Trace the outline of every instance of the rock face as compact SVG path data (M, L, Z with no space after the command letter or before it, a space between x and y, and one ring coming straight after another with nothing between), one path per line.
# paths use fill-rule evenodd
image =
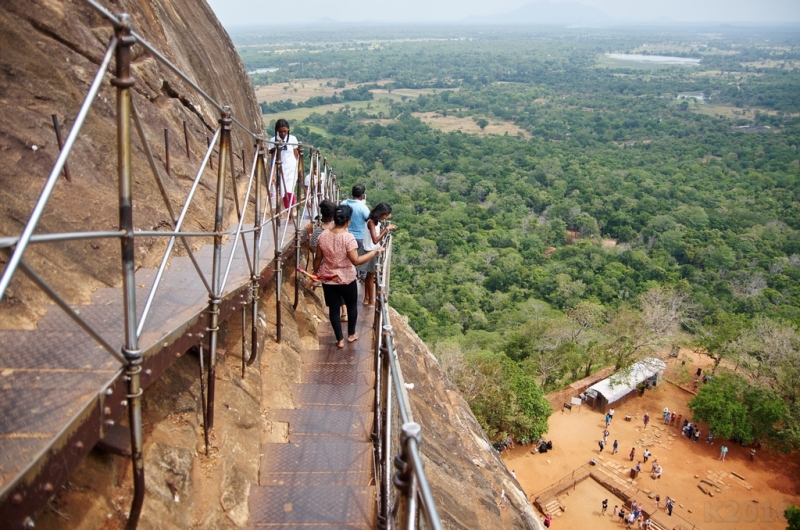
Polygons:
M392 310L392 320L401 368L407 386L414 385L408 391L412 405L414 420L422 426L422 452L426 460L426 471L445 527L463 529L536 529L541 528L540 520L527 500L525 493L508 471L475 418L466 402L451 383L447 381L435 357L408 325L406 319Z
M4 0L0 5L0 106L0 235L20 235L59 153L51 115L57 115L65 140L113 34L112 25L81 0ZM118 0L101 2L113 13L131 13L133 28L221 104L231 106L234 116L252 131L260 131L260 112L245 70L229 38L204 0ZM202 155L218 121L220 112L177 76L157 62L141 45L133 46L133 104L139 115L174 209L179 212ZM68 160L72 183L59 179L36 233L101 230L113 230L118 224L115 88L110 85L114 62ZM99 287L120 285L119 243L113 239L94 240L30 246L24 258L71 303L86 302L90 293ZM172 224L134 127L132 160L135 227L146 230L165 230ZM46 299L39 289L18 274L0 305L0 326L7 328L33 328ZM187 218L185 229L213 229L216 174L208 167ZM159 258L165 244L164 238L138 238L136 255L142 266L152 266ZM233 145L238 173L242 173L241 152L245 150L249 167L254 143L234 126ZM169 133L171 176L165 174L165 128ZM191 156L187 158L182 123L186 122ZM0 252L0 263L8 259Z

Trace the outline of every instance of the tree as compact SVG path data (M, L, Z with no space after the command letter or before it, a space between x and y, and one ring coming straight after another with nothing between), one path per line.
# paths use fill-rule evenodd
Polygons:
M616 370L627 367L661 347L666 346L678 335L688 300L687 294L659 286L644 293L639 297L639 308L622 307L605 327L606 342L605 346L611 354Z
M707 423L715 436L725 438L736 438L748 442L758 439L772 439L779 428L786 409L785 402L777 395L769 390L751 386L745 378L734 374L727 374L712 378L710 382L702 386L700 392L687 404L693 412L693 419Z
M750 377L751 382L755 386L769 389L793 404L800 402L800 336L794 327L766 318L757 318L750 329L744 330L741 337L742 351L738 359L741 367Z
M742 348L741 340L743 330L748 327L747 319L742 315L728 313L720 310L705 319L702 325L698 327L695 337L695 344L705 353L714 360L714 366L711 373L715 374L723 358L734 357Z
M547 432L547 420L552 410L540 387L533 378L527 375L514 361L502 354L495 354L484 351L476 351L465 354L457 344L453 343L437 345L436 352L443 370L448 378L459 390L468 402L479 423L493 442L499 442L508 437L537 439Z
M797 506L791 505L784 511L784 515L787 521L788 525L786 530L800 530L800 510Z
M480 128L482 130L484 130L489 123L485 118L481 118L477 120L476 119L476 123Z

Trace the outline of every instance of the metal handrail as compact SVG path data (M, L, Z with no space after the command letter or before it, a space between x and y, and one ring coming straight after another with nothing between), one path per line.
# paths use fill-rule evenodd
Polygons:
M442 524L425 471L419 447L422 441L421 426L413 420L411 404L408 396L394 343L394 331L391 324L388 303L392 237L390 233L385 236L383 244L386 250L379 261L375 276L376 288L376 306L374 324L374 335L376 379L375 388L375 425L372 432L379 476L375 480L380 484L379 507L379 525L383 528L393 529L397 528L410 529L423 527L418 512L421 507L428 529L441 530ZM399 433L393 433L393 423L402 423ZM392 451L395 444L399 445L399 451ZM391 475L393 465L398 471Z
M180 239L209 295L207 337L198 333L201 349L201 372L205 375L203 364L203 342L207 340L209 359L206 384L200 384L203 392L203 423L207 452L209 430L213 427L215 368L220 308L238 241L241 240L250 275L250 296L252 336L249 359L242 341L242 371L255 360L258 347L258 299L261 277L259 262L264 226L272 224L274 238L277 300L277 341L280 342L281 251L288 226L280 233L281 194L277 193L273 200L261 191L269 186L265 160L268 154L262 131L252 132L233 116L229 107L220 104L143 38L132 30L131 18L128 14L113 15L94 0L84 0L114 25L114 33L73 125L21 235L0 237L0 248L9 258L0 280L0 301L18 269L23 272L83 329L120 363L126 382L134 481L134 490L128 525L129 530L137 527L145 492L141 406L142 388L140 384L143 356L139 341L160 285L160 280L172 256L176 240ZM141 44L162 64L186 82L220 112L219 124L208 145L179 215L175 214L134 104L132 91L135 81L131 75L131 45ZM117 168L120 192L120 225L118 230L41 234L34 233L109 69L114 56L116 60L112 83L117 93ZM121 351L117 351L74 310L24 259L24 253L29 244L118 237L122 247L122 275L124 342ZM137 131L146 157L173 224L169 231L140 230L134 229L132 211L132 121ZM216 147L219 153L214 230L190 232L181 230L201 178L210 164ZM141 314L137 315L134 240L141 236L170 238ZM236 124L250 137L256 139L256 147L243 202L239 204L231 142L231 124ZM214 237L214 251L210 281L206 278L187 241L186 237ZM300 184L303 170L302 154L294 194L303 200L303 212L301 216L299 200L292 208L297 216L295 223L295 252L299 255L300 223L309 207L304 189ZM234 183L233 195L238 218L234 230L224 230L225 183L229 173ZM321 198L338 199L339 191L334 178L329 178L322 193L311 197L317 207ZM231 252L223 269L222 244L225 236L233 236ZM252 203L255 226L246 229L243 222ZM316 190L320 185L320 166L318 162L312 172ZM244 236L252 232L253 253L251 257ZM308 146L313 158L313 146L298 144L302 152ZM281 175L279 163L270 167ZM242 314L243 338L247 322ZM296 278L295 307L298 299ZM326 162L327 175L332 176Z

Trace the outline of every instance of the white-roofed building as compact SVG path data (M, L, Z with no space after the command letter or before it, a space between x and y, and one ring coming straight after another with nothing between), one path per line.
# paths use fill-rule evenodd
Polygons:
M636 363L626 369L622 370L603 380L593 385L586 390L587 402L593 408L605 413L611 406L618 406L634 396L640 384L644 384L648 386L654 386L661 382L666 365L662 360L654 358L647 358Z

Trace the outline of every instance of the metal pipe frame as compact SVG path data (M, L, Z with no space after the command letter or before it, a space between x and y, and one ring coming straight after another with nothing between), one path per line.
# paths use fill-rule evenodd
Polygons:
M206 431L210 432L213 428L214 416L215 382L215 370L219 323L219 307L221 300L223 286L221 266L223 237L216 236L214 242L212 273L212 293L209 298L209 357L207 395L207 420L205 426ZM221 132L219 143L219 156L215 221L215 232L221 232L224 221L224 197L227 166L227 153L231 146L231 118L230 107L224 107L219 120L219 128Z
M238 240L242 231L242 224L249 199L249 195L253 181L254 173L250 173L244 204L240 206L238 195L238 191L236 181L236 174L233 149L232 146L229 150L229 162L231 170L232 191L237 215L239 219L235 236ZM253 273L251 262L247 245L245 240L242 237L241 240L246 262L251 274ZM230 263L235 253L235 243L232 247L229 259L228 269L223 280L223 286L227 281L228 272L230 268ZM244 162L244 158L241 160Z
M131 165L131 87L136 83L131 76L131 47L136 41L131 35L131 20L129 14L121 14L115 29L117 39L116 54L116 76L111 82L117 89L117 156L118 162L120 230L124 230L127 234L121 238L121 248L123 279L124 341L122 353L126 360L127 395L131 438L131 447L134 483L134 494L126 528L133 530L137 527L144 499L145 491L141 403L142 392L140 381L142 354L138 343L137 324L135 270L135 239L133 229L132 182Z
M376 339L380 359L376 361L376 366L380 366L381 371L376 373L376 395L380 387L382 436L375 452L381 457L378 467L382 473L380 477L380 496L379 525L383 528L395 528L394 517L400 515L400 528L416 528L419 522L416 514L421 505L428 526L434 530L442 530L441 520L425 472L419 449L421 441L421 429L413 420L410 412L411 408L394 346L394 335L388 312L388 299L392 235L388 234L384 240L386 251L379 263L376 275L376 311L380 311L375 320L376 326L380 323L380 339ZM408 475L390 477L391 462L392 420L394 414L398 415L403 425L401 440L403 454L395 457L395 462L407 467ZM393 510L390 504L392 480L400 491L401 498ZM393 399L397 398L397 411L393 412Z
M124 366L127 360L118 352L101 336L62 298L50 286L43 278L36 273L34 269L25 262L25 260L21 260L19 265L22 272L53 300L67 315L98 343L113 357Z
M155 375L142 371L143 353L139 340L156 292L176 239L180 238L209 294L209 339L208 380L201 376L201 388L208 398L202 400L207 449L209 430L213 428L215 367L221 300L230 266L221 274L221 242L224 236L253 232L253 257L246 256L251 275L250 295L252 326L251 354L245 364L252 364L258 353L258 292L269 280L269 271L261 275L259 268L261 241L264 225L272 220L275 240L278 317L278 339L280 343L281 260L283 239L279 243L281 207L281 194L277 193L274 208L268 196L262 201L262 186L268 187L263 135L251 132L232 116L229 107L222 107L132 29L131 18L128 14L113 15L93 0L84 0L113 24L115 31L96 74L23 232L19 237L0 237L0 250L4 250L11 256L0 280L0 300L4 295L15 272L20 269L82 328L123 365L120 383L127 386L125 402L129 417L134 490L127 526L131 530L137 527L144 501L145 487L142 423L142 396L144 387ZM216 131L201 164L180 214L175 215L154 156L133 103L131 67L131 47L137 42L221 111L220 127ZM117 170L119 192L119 230L33 235L49 199L85 122L115 56L116 60L112 85L116 88ZM121 247L124 341L119 353L89 326L22 258L28 244L119 237ZM133 229L132 120L135 125L148 161L173 224L171 232ZM248 192L240 210L235 189L234 196L240 220L236 231L223 231L224 189L228 158L235 184L231 143L231 127L235 123L258 141ZM181 229L200 180L209 164L217 141L219 141L219 163L214 232L186 232ZM140 319L136 309L135 238L142 237L170 237L168 247ZM214 256L210 285L196 260L186 237L214 237ZM252 229L241 229L254 179L255 183L255 223ZM338 197L339 190L329 182L324 196ZM204 376L205 347L200 340L200 369ZM187 128L184 122L187 158L191 158ZM165 156L169 158L169 135L165 129ZM271 169L281 175L280 157ZM109 416L103 423L105 429L114 423ZM315 177L319 178L319 150ZM294 250L299 253L297 236ZM302 173L304 165L302 159L299 168ZM249 250L243 240L246 255ZM201 332L196 337L205 338ZM170 172L168 160L166 170Z
M220 104L215 100L162 54L144 38L131 30L130 35L159 61L163 64L187 83L222 114L227 107ZM84 0L100 14L106 18L116 26L120 25L120 20L107 10L93 0ZM250 130L235 118L231 118L243 131L255 138L257 135Z
M141 335L145 323L154 298L170 256L177 235L186 235L180 231L197 188L212 154L213 150L209 148L206 153L194 180L186 201L179 217L175 224L175 232L170 235L170 240L156 274L155 280L147 299L137 330L137 336ZM209 293L213 292L213 287L209 285L201 271L198 272ZM215 141L221 135L221 128L218 127L213 137ZM214 236L216 240L222 238L215 228ZM163 235L168 234L157 232ZM138 234L143 235L140 231Z
M283 176L280 150L282 146L282 142L278 141L274 148L274 157L272 162L275 178L275 206L273 219L273 226L275 230L275 234L274 273L276 280L276 342L280 344L282 341L282 313L281 308L282 284L281 247L278 243L278 234L280 234L282 195L282 188Z
M139 136L144 148L150 167L159 189L161 195L169 214L173 224L173 228L177 227L176 232L168 235L174 235L181 231L171 203L147 139L140 119L135 107L133 106L133 115ZM187 233L180 238L189 257L207 291L210 292L210 287L189 243L186 237L192 234ZM166 142L167 168L167 173L169 176L169 155L168 142ZM150 235L146 232L140 232L136 235ZM165 129L165 140L169 138L167 134L168 129ZM157 237L163 237L160 231ZM141 323L140 325L139 333L141 333Z
M42 215L45 207L54 189L55 185L85 121L89 111L98 93L104 79L106 71L117 48L117 37L113 36L101 64L90 87L89 91L79 111L72 128L51 172L29 219L19 239L0 280L0 301L4 297L6 290Z
M295 246L295 265L294 296L293 309L296 310L299 303L300 278L296 271L300 266L300 247L301 243L300 230L301 219L304 219L308 208L305 191L301 200L299 191L306 188L301 184L304 174L304 147L300 143L299 150L299 162L296 170L298 174L296 179L295 188L295 207L300 205L302 200L303 208L302 215L299 208L295 212L295 217L294 221L295 227L295 236L294 240Z
M257 326L258 318L259 280L259 262L261 250L262 221L261 216L262 186L269 186L266 181L265 152L263 136L260 136L256 144L256 149L253 167L256 171L256 180L255 215L254 224L256 228L253 238L253 274L251 278L251 349L250 356L245 365L251 366L255 361L258 350L258 330Z

